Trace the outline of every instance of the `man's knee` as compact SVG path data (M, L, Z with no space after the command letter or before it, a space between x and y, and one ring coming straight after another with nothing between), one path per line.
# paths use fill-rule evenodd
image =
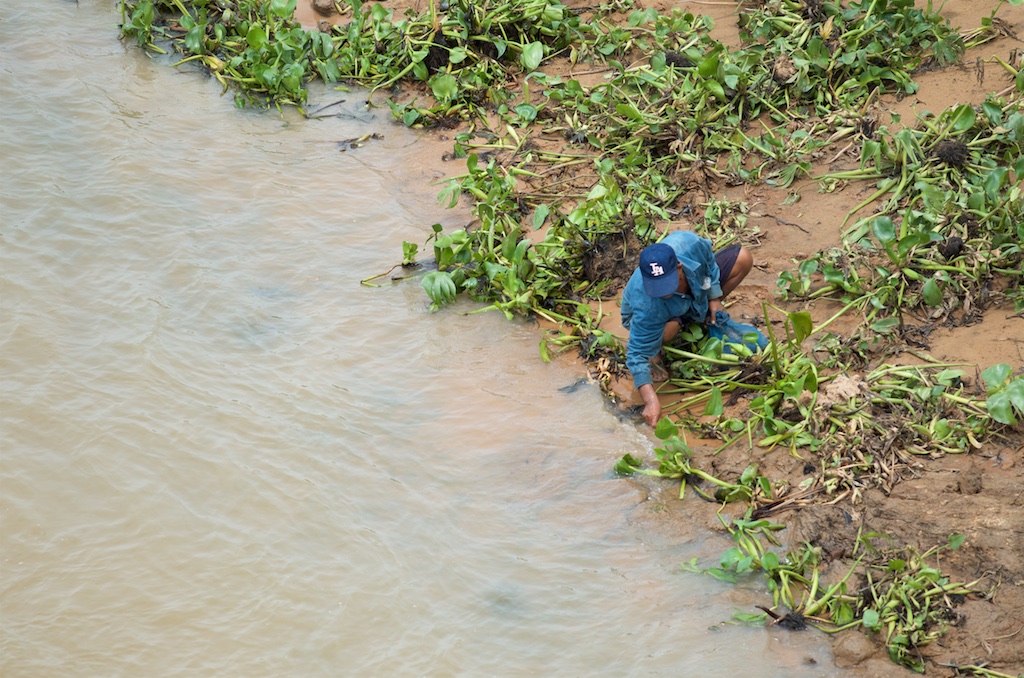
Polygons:
M753 257L749 250L745 247L741 247L727 279L721 281L723 296L729 295L745 278L752 268L753 264Z
M663 344L667 344L673 340L678 334L681 329L681 320L674 318L668 321L665 326L663 332Z
M753 257L749 249L745 247L741 247L734 265L734 269L739 269L744 276L750 271L753 265Z

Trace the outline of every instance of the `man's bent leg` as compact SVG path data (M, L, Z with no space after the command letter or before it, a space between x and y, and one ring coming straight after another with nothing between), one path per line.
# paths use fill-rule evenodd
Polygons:
M753 265L753 259L748 249L744 247L738 247L738 251L733 248L728 248L717 254L715 259L719 259L719 265L722 273L721 286L723 293L723 298L729 295L742 281L749 273Z

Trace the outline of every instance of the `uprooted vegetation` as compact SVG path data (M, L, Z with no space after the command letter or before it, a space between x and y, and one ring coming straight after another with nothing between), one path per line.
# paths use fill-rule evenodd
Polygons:
M739 13L741 46L733 49L710 36L711 19L683 12L660 13L624 0L578 10L554 0L431 3L423 14L355 0L332 3L335 19L310 32L291 22L296 0L127 0L122 3L122 33L152 51L177 50L234 92L237 105L305 105L309 78L363 85L405 125L454 130L450 158L465 158L465 171L449 180L439 196L446 205L469 204L473 223L448 233L437 224L425 244L433 257L418 262L419 244L406 243L402 263L419 274L431 304L438 309L463 294L504 315L543 318L542 358L573 348L589 362L594 378L606 388L625 375L623 337L603 323L641 248L683 218L718 247L760 238L744 201L722 196L722 188L767 185L786 192L797 182L814 180L823 193L872 182L864 200L846 214L840 242L804 258L778 276L776 299L758 309L772 347L760 354L710 338L694 323L666 351L671 376L659 392L676 400L657 432L663 442L653 468L628 455L617 470L673 478L736 514L723 521L737 543L711 571L721 577L763 571L775 599L757 619L785 625L815 624L830 631L859 627L879 636L894 662L924 671L923 648L960 619L957 606L966 596L990 600L997 582L1024 580L1024 572L999 572L958 584L942 575L937 558L961 545L962 536L915 549L872 533L848 535L847 546L827 550L812 542L781 553L772 516L811 506L859 505L869 492L891 493L929 459L974 453L994 440L1018 440L1024 415L1024 379L1019 368L1001 362L972 374L961 364L942 364L925 353L932 329L977 323L986 309L1024 312L1024 58L1019 50L987 60L1004 77L980 105L960 104L911 122L885 124L872 106L880 96L914 94L916 72L955 64L967 50L1013 31L998 15L1002 0L978 26L958 33L931 6L921 10L910 0L752 2ZM724 463L729 449L786 457L775 465ZM719 441L709 459L698 459L686 441L686 432ZM975 675L1001 675L976 658L963 658L954 670ZM831 170L823 160L851 150L859 160L855 169ZM819 574L831 563L844 563L844 574L825 585ZM828 300L829 316L815 321L805 305Z

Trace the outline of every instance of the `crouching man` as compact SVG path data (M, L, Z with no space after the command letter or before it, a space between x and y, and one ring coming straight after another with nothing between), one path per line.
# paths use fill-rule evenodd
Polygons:
M641 252L639 264L624 289L621 308L622 323L629 332L626 363L644 403L643 417L648 425L655 426L661 416L661 406L652 382L667 380L667 373L662 363L661 348L676 336L686 322L715 323L715 313L723 308L723 299L735 289L751 270L754 261L749 251L740 245L732 245L714 254L711 242L689 231L675 231L668 234L658 243L649 246Z

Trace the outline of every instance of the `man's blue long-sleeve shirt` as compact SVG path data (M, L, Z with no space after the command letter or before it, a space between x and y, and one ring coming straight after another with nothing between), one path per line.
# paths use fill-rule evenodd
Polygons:
M674 231L660 241L672 247L683 269L690 291L686 294L676 293L667 298L650 297L645 293L640 269L634 272L624 289L621 307L622 324L629 330L626 364L633 377L635 388L652 382L649 360L661 351L664 327L671 318L680 317L685 321L704 322L708 315L709 301L722 296L720 273L710 241L690 231Z

